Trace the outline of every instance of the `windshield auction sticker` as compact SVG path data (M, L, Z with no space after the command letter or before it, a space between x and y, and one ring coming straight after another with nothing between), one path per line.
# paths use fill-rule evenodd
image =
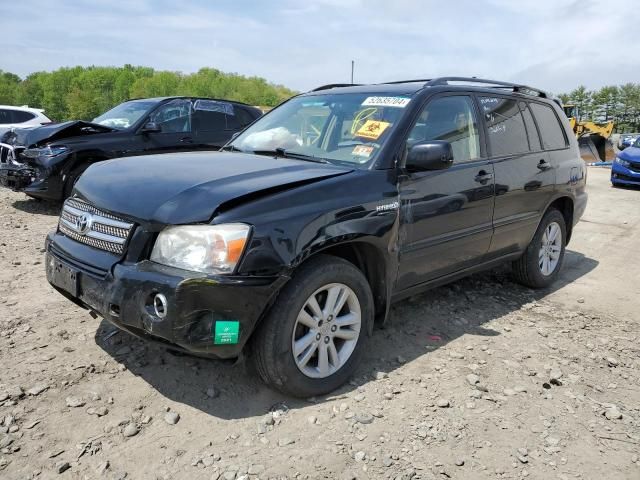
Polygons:
M402 97L391 97L375 96L366 98L362 104L362 106L371 106L390 107L394 107L403 108L407 106L410 101L410 98Z
M354 156L368 158L370 157L374 150L373 146L362 145L358 145L353 148L352 155Z
M362 126L355 134L356 136L374 140L377 140L383 133L391 124L387 122L372 120L367 120Z

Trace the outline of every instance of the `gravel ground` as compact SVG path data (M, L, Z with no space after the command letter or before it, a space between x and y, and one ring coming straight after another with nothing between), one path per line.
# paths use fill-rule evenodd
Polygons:
M350 384L328 397L302 401L285 398L262 385L249 362L221 362L174 355L118 331L67 301L46 284L42 264L44 235L56 225L58 208L2 189L0 197L0 478L155 479L315 478L462 479L640 479L640 285L639 281L640 191L611 189L607 170L591 169L589 173L590 203L583 222L576 227L561 280L551 289L536 292L512 283L507 269L498 269L416 296L393 307L391 326L375 332L365 361Z

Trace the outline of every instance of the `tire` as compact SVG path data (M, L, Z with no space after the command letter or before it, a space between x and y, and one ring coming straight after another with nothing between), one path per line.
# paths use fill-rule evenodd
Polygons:
M74 187L77 182L82 174L90 166L87 164L83 164L73 169L66 179L63 190L63 194L62 201L64 201L71 196Z
M522 256L511 265L515 279L520 283L531 288L543 288L552 284L556 279L562 267L565 252L566 238L566 223L563 215L557 209L550 209L544 215L533 238ZM543 242L545 238L545 233L554 223L558 228L557 236L558 243L551 245L547 245L547 251L551 252L548 256L543 253ZM554 257L555 248L559 248L555 265L548 259ZM546 257L549 263L545 264L543 257Z
M370 287L362 272L346 260L327 255L318 255L305 263L297 270L279 295L267 316L253 335L253 355L258 373L267 384L284 393L295 397L306 398L331 392L346 382L359 364L374 318L374 304ZM344 306L333 315L329 315L318 321L319 317L310 315L309 303L312 296L321 308L326 308L322 301L329 303L329 290L340 289L334 305L339 305L338 299L346 298ZM356 324L343 325L356 318L359 309L360 323L356 333ZM294 356L294 344L302 345L309 344L308 348L299 348L298 357ZM327 360L321 365L321 350ZM314 329L310 328L307 323L313 323ZM305 357L308 363L303 366ZM298 319L304 319L304 324Z

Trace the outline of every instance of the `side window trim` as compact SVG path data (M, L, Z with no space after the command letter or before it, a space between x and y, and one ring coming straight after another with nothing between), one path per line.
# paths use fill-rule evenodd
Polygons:
M531 153L536 153L544 151L544 145L543 145L541 133L533 113L529 107L529 103L523 100L519 100L518 105L524 120L525 129L527 133L529 144L529 149ZM524 108L528 111L534 125L535 130L537 135L539 148L537 149L532 148L532 141L531 134L527 125L526 119L524 117Z

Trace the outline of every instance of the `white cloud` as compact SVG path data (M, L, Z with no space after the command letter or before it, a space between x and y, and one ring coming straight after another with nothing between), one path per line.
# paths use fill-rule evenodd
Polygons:
M452 74L516 80L560 93L582 83L591 88L640 80L640 70L630 58L637 55L640 42L630 21L635 5L631 0L610 0L605 6L595 1L544 0L521 2L506 0L465 0L454 2L403 0L392 2L377 0L337 0L253 2L241 1L167 3L163 1L111 2L26 0L3 6L3 17L14 19L4 23L0 46L3 56L0 68L23 75L34 71L78 64L117 65L129 63L163 69L191 71L207 66L249 75L256 75L302 90L324 83L349 81L351 59L356 60L356 81L373 82L404 78L420 78Z

